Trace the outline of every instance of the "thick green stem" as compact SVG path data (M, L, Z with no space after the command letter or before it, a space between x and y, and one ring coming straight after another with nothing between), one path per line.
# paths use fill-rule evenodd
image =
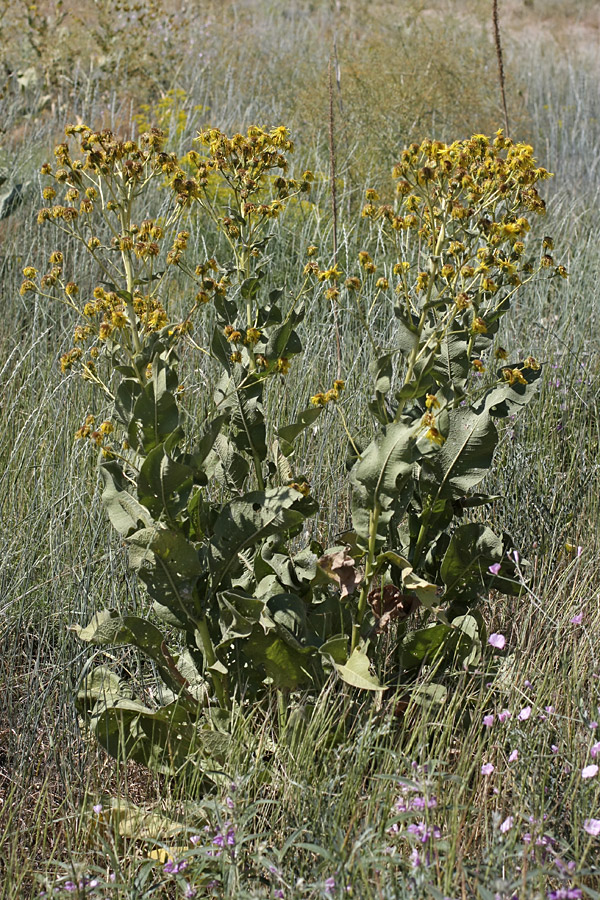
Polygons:
M209 631L206 617L204 617L196 624L201 641L207 668L214 666L217 661L216 655ZM230 709L230 699L225 689L221 676L218 672L212 671L211 674L215 690L219 704L223 709Z
M355 650L359 642L362 623L366 612L368 599L375 571L374 565L379 517L380 517L380 508L377 503L375 507L370 513L369 524L369 539L367 557L365 567L365 576L359 599L357 613L352 632L351 653Z
M142 353L142 345L137 326L137 320L132 299L126 302L126 310L132 337L133 347L136 354ZM126 289L131 298L133 297L134 287L134 275L130 249L122 249L121 253L126 279ZM120 215L120 219L123 239L125 237L130 228L131 220L131 196L128 201L121 206Z
M422 550L427 537L429 522L431 515L431 508L430 508L423 512L421 524L413 556L412 562L413 568L417 568L420 561Z

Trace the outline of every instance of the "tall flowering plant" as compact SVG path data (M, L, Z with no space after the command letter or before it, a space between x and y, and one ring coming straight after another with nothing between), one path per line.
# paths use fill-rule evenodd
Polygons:
M548 174L536 166L530 149L499 136L492 142L481 136L447 146L429 141L406 151L396 169L397 201L383 206L371 191L363 214L396 259L382 272L368 249L359 254L357 274L319 266L314 246L294 296L286 300L268 265L272 225L292 197L309 191L312 174L289 178L287 157L293 148L286 128L252 129L229 138L216 128L204 131L183 159L165 150L163 133L153 128L134 142L81 125L67 128L68 141L55 148L56 164L42 167L49 181L39 219L85 245L96 266L98 285L90 291L65 278L63 253L55 251L45 274L27 266L22 291L59 299L80 315L71 346L60 358L63 372L78 371L110 403L108 417L87 416L76 436L98 446L103 504L153 605L147 618L102 610L87 627L73 626L81 640L97 645L124 644L136 647L153 663L161 686L150 699L135 699L130 684L102 666L86 678L78 698L100 742L114 755L124 754L166 772L177 772L201 751L218 717L219 728L234 704L257 700L272 690L316 689L333 673L357 689L383 690L376 672L380 634L395 625L399 650L397 670L386 675L402 684L427 660L475 659L485 626L474 606L491 585L510 593L516 587L507 536L497 537L486 524L462 521L467 508L488 504L492 498L471 492L490 469L498 436L494 421L517 411L531 399L541 368L534 358L510 361L494 339L514 292L544 265L556 273L547 238L541 259L533 262L524 251L529 212L544 211L535 185ZM295 420L266 427L266 400L303 350L297 330L313 280L324 283L332 303L346 290L368 332L370 308L381 299L393 305L397 323L393 347L374 346L375 393L370 405L378 433L364 450L352 440L352 527L341 544L320 554L297 547L297 537L319 507L295 457L295 439L331 405L343 403L343 380L317 392ZM200 423L187 413L177 368L183 345L212 358L221 371ZM209 219L228 246L227 259L191 258L190 231ZM173 273L188 285L186 314L175 322L168 300ZM169 191L158 218L139 217L155 182ZM210 346L199 347L193 338L193 320L210 309Z

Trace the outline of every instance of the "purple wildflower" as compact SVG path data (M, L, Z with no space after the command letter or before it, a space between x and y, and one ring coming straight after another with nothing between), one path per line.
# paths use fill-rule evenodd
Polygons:
M174 860L168 860L163 867L163 871L168 874L176 875L187 868L187 860L182 860L178 862Z
M520 721L525 721L529 719L531 714L532 710L530 706L525 706L520 712L518 717Z
M506 643L506 639L504 635L500 633L494 633L489 636L488 643L493 647L500 650L504 649Z
M498 575L500 571L501 567L501 563L494 563L488 567L488 571L492 574L494 575Z
M590 835L595 837L600 836L600 819L595 819L591 818L586 820L583 825L584 830Z
M506 833L513 827L514 821L513 816L508 816L500 825L500 830L502 834Z
M483 717L483 722L484 726L488 727L488 728L492 726L494 722L494 716L493 714L489 714Z
M587 779L595 777L598 773L599 769L598 765L594 764L587 766L582 770L581 775L582 779Z
M481 770L481 774L485 776L491 775L494 771L494 767L492 763L487 763L482 765Z
M411 853L410 857L410 861L413 868L419 868L422 864L422 860L416 848L414 848Z
M583 613L579 613L570 618L570 623L573 624L581 624L583 619Z

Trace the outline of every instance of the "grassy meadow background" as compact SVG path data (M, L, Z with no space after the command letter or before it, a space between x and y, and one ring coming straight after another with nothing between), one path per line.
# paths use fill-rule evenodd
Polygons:
M489 0L189 0L188 4L99 0L0 3L0 171L6 179L0 193L22 183L23 200L0 227L0 898L68 896L126 898L203 896L265 898L600 898L600 839L583 826L600 818L600 776L581 778L600 748L600 543L600 8L595 0L499 0L511 137L532 143L540 163L555 174L545 189L548 211L537 231L555 237L555 258L571 276L523 288L505 326L504 343L515 355L532 353L544 363L542 391L521 417L504 429L494 474L485 487L505 497L488 512L496 528L509 530L530 565L530 589L519 601L493 594L485 611L489 629L507 636L500 672L493 681L452 675L449 704L400 724L391 705L365 700L350 735L335 730L349 696L332 684L305 720L281 724L276 710L256 710L237 724L231 754L212 786L175 784L104 756L81 729L72 699L90 655L67 629L105 606L143 610L146 603L100 506L93 452L72 437L88 412L98 410L88 384L60 374L58 358L69 345L73 322L70 311L19 295L23 265L40 264L57 245L56 235L34 224L40 200L39 168L72 122L108 127L128 136L154 123L166 129L175 151L209 123L232 133L253 124L289 126L296 144L295 166L318 174L310 202L293 206L279 224L272 264L282 285L297 282L309 243L317 243L325 262L332 252L328 127L328 64L335 41L333 90L341 265L351 267L361 244L360 204L367 186L390 192L389 172L404 145L427 136L449 141L503 127ZM313 536L330 541L350 522L343 424L331 414L304 440L304 469L322 503ZM335 339L329 304L316 293L302 327L307 363L291 367L278 414L286 418L336 376ZM344 410L354 434L370 438L366 406L371 390L365 335L342 311L342 369L348 385ZM156 815L184 817L197 841L186 869L171 873L148 857L154 836L173 846L160 821L105 814L116 797ZM212 371L192 357L183 361L188 408L201 414ZM96 276L81 251L65 242L66 274L91 287ZM117 651L95 655L136 678L138 659ZM216 245L209 228L194 235L200 249ZM381 313L380 335L390 334L394 321ZM424 796L424 810L396 800ZM401 779L420 790L402 794ZM174 291L172 308L185 300ZM226 846L233 826L236 846Z

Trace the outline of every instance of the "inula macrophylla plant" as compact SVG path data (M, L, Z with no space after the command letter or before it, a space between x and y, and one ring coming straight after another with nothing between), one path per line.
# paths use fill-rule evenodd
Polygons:
M518 593L509 540L478 521L464 521L465 509L487 505L493 498L472 492L491 467L498 436L495 420L515 413L531 399L541 368L535 359L513 360L493 341L514 292L544 266L559 276L546 238L540 262L526 256L527 213L544 211L535 184L549 174L536 166L529 146L480 136L448 146L431 140L405 151L396 169L397 203L380 207L373 191L362 214L373 222L377 247L386 246L394 259L380 275L369 251L359 253L360 277L334 267L320 269L314 248L294 296L285 298L267 254L272 225L290 198L310 188L310 172L297 181L286 176L292 146L286 128L252 129L229 138L215 128L199 134L196 148L180 159L165 150L163 133L153 128L135 142L79 125L65 131L80 144L74 153L66 142L55 149L56 165L41 169L51 180L39 218L86 245L97 266L99 285L85 298L75 282L64 283L62 252L54 251L46 275L26 267L22 291L58 298L82 315L71 347L61 358L62 371L77 370L109 399L113 413L102 423L89 415L76 435L99 446L103 503L153 604L146 619L105 609L86 627L73 627L81 639L95 645L127 644L140 649L154 664L161 686L146 703L134 699L130 685L102 666L86 678L78 698L100 742L114 755L124 754L166 772L177 772L202 748L211 722L224 721L233 704L258 700L271 690L317 690L333 672L355 688L382 690L375 673L382 633L393 627L398 646L397 669L386 671L387 685L407 685L424 664L476 663L485 629L477 601L491 588ZM397 320L393 346L374 350L376 436L363 451L351 440L352 526L340 545L317 553L295 540L319 507L294 457L294 441L330 406L343 402L343 381L315 394L296 420L266 428L266 394L276 391L302 347L296 329L314 281L326 283L327 297L335 303L345 290L369 335L369 308L383 300L392 304ZM185 344L210 357L221 369L205 419L198 424L185 411L179 386L178 349ZM230 250L227 260L188 258L189 228L204 228L209 220L222 234ZM182 321L172 321L168 299L173 273L190 284L188 311ZM198 347L192 337L193 320L210 307L214 324L210 347ZM139 220L137 211L154 182L161 187L161 218Z

